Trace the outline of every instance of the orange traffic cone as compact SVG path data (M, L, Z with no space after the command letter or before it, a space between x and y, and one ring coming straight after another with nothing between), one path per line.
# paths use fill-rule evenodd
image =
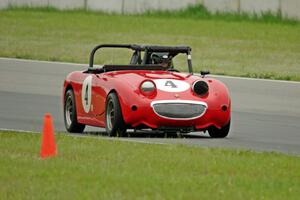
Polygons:
M51 114L47 113L44 117L44 124L43 131L41 148L40 157L43 158L55 156L57 152L56 147L54 135L53 121L52 120Z

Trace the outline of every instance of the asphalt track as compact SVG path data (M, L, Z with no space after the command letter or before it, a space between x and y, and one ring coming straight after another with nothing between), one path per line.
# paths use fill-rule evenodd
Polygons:
M206 147L220 147L239 148L260 151L274 151L300 155L300 83L296 82L261 80L216 76L214 77L224 82L229 88L232 99L232 126L229 137L222 139L211 139L200 133L201 137L176 138L148 137L152 135L143 134L140 138L136 135L130 138L123 138L122 140L157 143L176 143ZM65 131L63 123L61 97L63 80L68 73L72 71L85 69L86 66L76 64L43 62L0 58L0 129L9 129L41 132L44 113L51 113L53 117L56 131ZM103 129L93 128L88 128L88 131L97 132L101 132L95 137L102 138L107 138L103 133Z

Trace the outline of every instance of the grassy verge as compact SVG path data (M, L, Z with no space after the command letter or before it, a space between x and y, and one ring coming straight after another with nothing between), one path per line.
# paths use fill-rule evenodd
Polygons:
M176 45L186 44L193 47L193 59L195 71L202 69L208 69L215 74L287 80L300 80L300 23L290 20L284 20L279 17L266 14L262 17L242 15L219 14L215 15L210 14L205 11L197 12L193 7L188 10L171 13L165 12L147 13L143 15L125 16L92 12L78 11L63 12L52 9L19 9L14 8L0 11L0 56L30 59L87 63L90 50L98 43L130 43Z
M37 134L5 132L0 132L0 194L3 199L129 199L270 199L298 199L300 194L300 158L274 153L257 153L246 151L188 147L179 145L163 145L131 143L114 140L105 140L98 138L84 138L72 137L61 134L56 135L58 150L58 156L52 159L40 160L39 155L41 136Z
M147 16L158 17L163 17L167 18L172 17L185 18L203 20L213 20L230 21L228 22L237 21L249 21L253 22L272 23L296 24L299 24L299 21L289 18L284 18L281 14L280 12L276 14L275 14L268 12L262 12L261 14L257 14L253 13L254 14L240 13L220 12L212 13L207 10L203 5L194 5L196 6L191 6L185 9L180 10L173 12L175 11L149 11L141 15Z

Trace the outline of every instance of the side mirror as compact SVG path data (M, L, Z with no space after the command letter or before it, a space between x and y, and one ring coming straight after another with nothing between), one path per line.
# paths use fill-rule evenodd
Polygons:
M203 76L210 74L210 71L208 70L201 70L200 72L201 76L205 77Z

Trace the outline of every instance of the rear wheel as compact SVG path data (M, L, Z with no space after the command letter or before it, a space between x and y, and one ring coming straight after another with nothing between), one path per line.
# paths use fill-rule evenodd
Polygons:
M208 130L210 137L215 138L224 138L228 135L230 128L230 122L229 120L228 124L227 124L220 129L217 128L213 126L208 129Z
M72 89L70 89L65 93L64 112L64 120L65 126L68 132L75 133L82 133L85 127L85 125L77 122L77 115L75 102L75 98L74 93Z
M107 132L109 136L114 136L121 137L125 135L126 133L126 127L124 122L120 105L118 97L116 93L110 93L107 98L106 103L105 123L106 125L105 127Z

